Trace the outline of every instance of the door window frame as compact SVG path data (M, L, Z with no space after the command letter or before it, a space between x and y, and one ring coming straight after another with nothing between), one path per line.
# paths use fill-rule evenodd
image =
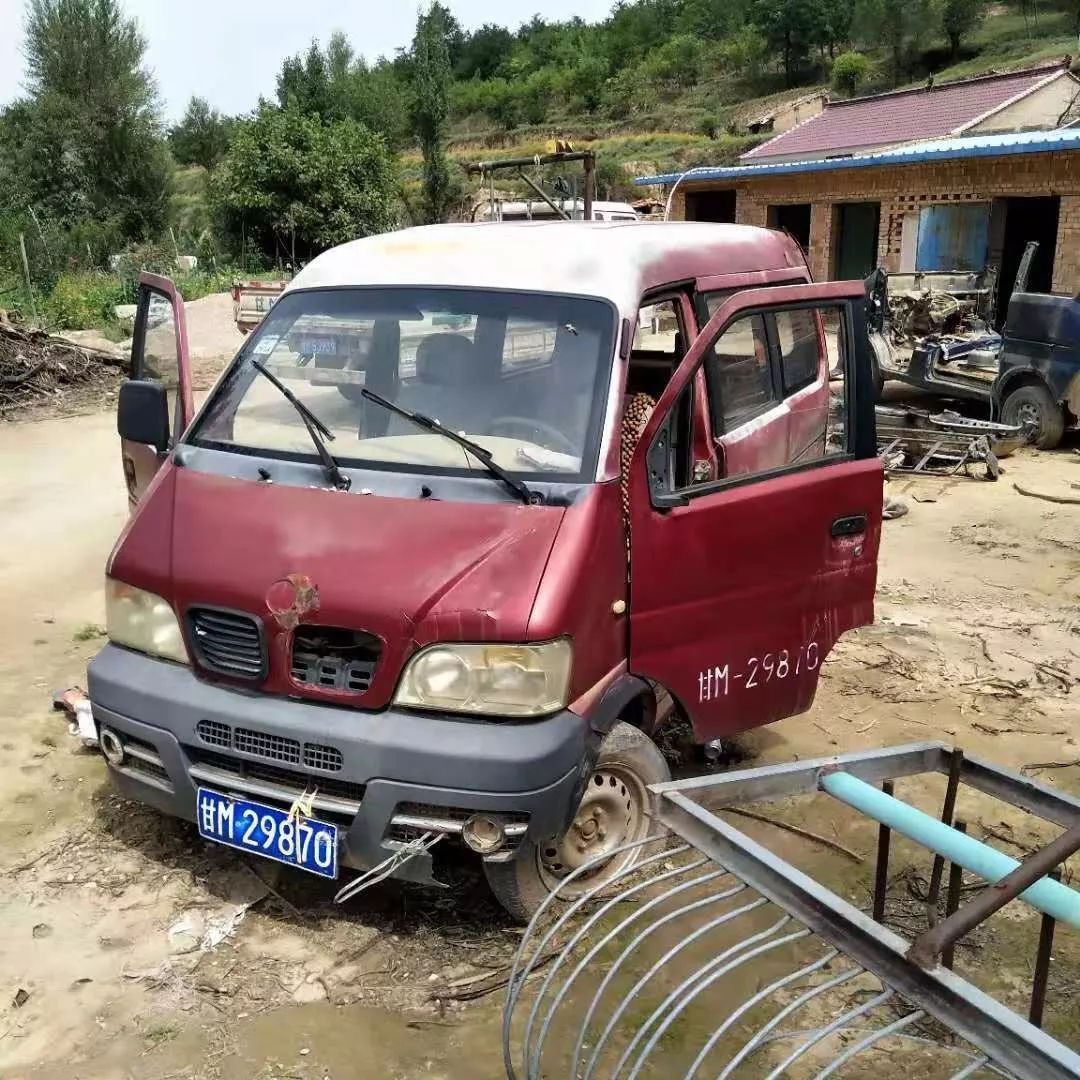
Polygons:
M194 416L194 405L189 366L189 352L183 298L171 279L143 271L138 280L138 301L132 343L129 378L133 380L145 379L145 350L149 308L152 295L164 298L171 307L176 350L177 384L176 401L170 421L169 450L175 446Z
M844 401L847 448L843 453L736 476L716 478L674 489L670 464L670 420L672 404L686 387L680 387L674 394L666 393L643 436L646 483L653 509L664 511L687 506L694 500L728 489L779 477L790 473L834 465L855 459L877 457L874 418L874 401L869 344L865 328L865 292L862 282L829 282L742 290L725 301L687 350L683 363L701 345L694 369L683 382L689 382L705 362L705 351L732 325L744 316L794 309L838 309L843 312L843 348L849 361L845 369ZM799 296L783 295L789 289L798 290Z

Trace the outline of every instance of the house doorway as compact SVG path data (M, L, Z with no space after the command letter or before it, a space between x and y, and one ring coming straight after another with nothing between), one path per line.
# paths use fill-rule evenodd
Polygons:
M1033 240L1038 242L1039 246L1031 266L1026 287L1028 292L1051 292L1061 199L1056 196L1041 197L1009 197L994 201L995 212L1003 204L1005 217L995 317L999 326L1003 325L1020 260L1027 242Z
M686 220L726 223L734 223L736 219L736 194L734 189L719 190L687 191L686 196L686 207L685 214Z
M834 280L847 280L864 279L873 271L877 264L880 217L880 202L856 202L835 204L836 234L833 273Z
M805 254L809 251L810 241L811 204L806 203L798 204L781 204L769 205L767 209L767 223L769 227L786 231L797 241Z

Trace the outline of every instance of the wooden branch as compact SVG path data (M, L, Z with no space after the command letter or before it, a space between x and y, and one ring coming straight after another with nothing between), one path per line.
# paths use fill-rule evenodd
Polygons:
M863 856L835 841L784 821L741 808L733 807L722 807L721 810L743 817L771 825L827 847L845 856L858 864L862 864L864 860Z

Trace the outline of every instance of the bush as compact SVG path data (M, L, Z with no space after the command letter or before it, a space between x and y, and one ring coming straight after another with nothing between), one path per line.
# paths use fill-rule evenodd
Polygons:
M868 81L872 68L870 60L863 54L852 50L839 55L833 63L831 75L831 85L834 90L847 96L852 96Z

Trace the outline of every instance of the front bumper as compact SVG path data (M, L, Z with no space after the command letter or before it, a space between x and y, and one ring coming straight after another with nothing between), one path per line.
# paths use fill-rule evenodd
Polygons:
M187 668L108 644L89 664L88 685L95 723L115 730L129 753L123 764L109 767L113 783L128 796L194 822L199 785L284 807L306 792L314 792L313 815L340 824L342 837L341 862L364 868L382 861L402 841L434 824L449 833L472 812L483 811L503 818L509 839L538 842L561 833L569 825L595 757L599 739L583 718L567 711L533 722L485 722L393 710L371 713L243 692L201 681ZM430 856L418 856L403 864L399 877L431 882ZM508 857L514 849L505 847L495 858Z

